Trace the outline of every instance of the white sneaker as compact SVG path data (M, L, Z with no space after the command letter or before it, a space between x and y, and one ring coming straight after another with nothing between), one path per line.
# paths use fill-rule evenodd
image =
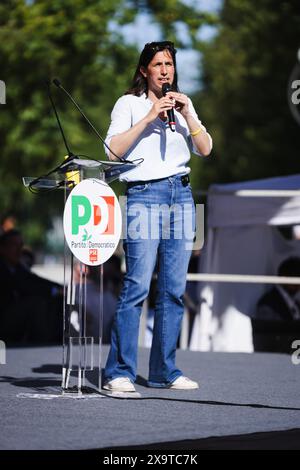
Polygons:
M187 377L183 376L179 376L179 377L167 387L170 389L181 390L198 389L199 387L198 383L194 381L193 381Z
M134 386L128 377L118 377L116 378L108 381L103 385L103 389L111 391L128 392L134 392L136 391Z

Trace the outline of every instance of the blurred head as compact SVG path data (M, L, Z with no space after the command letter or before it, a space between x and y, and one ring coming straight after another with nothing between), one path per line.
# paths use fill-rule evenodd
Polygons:
M155 42L147 43L141 53L137 67L133 78L132 87L127 92L127 94L134 94L137 96L141 96L144 92L148 95L149 86L161 91L163 79L171 84L174 91L178 91L176 61L176 50L173 43L168 41L161 42Z
M15 229L11 229L1 234L0 239L0 256L4 261L12 266L17 265L20 261L22 253L23 245L23 239L21 233Z
M282 262L279 267L278 270L278 274L279 276L290 277L300 277L300 258L296 257L290 257ZM300 290L300 285L292 284L283 284L282 287L286 290L292 295L296 293Z
M5 232L15 228L16 226L17 221L15 216L11 214L4 216L1 222L1 226L3 231Z

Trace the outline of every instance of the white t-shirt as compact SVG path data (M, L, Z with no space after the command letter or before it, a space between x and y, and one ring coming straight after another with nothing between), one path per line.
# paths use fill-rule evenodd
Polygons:
M167 123L163 121L158 117L152 123L148 125L134 144L123 157L132 160L143 158L144 160L138 167L124 174L120 178L121 181L145 181L162 178L179 174L186 174L190 172L190 168L186 166L190 158L190 153L193 152L200 155L193 147L192 139L186 121L180 113L175 110L176 131L172 132ZM124 95L117 100L111 114L111 122L106 139L106 143L109 147L112 136L125 132L147 115L153 105L144 92L140 97L133 95ZM189 100L189 108L191 113L198 122L200 127L204 130L206 130L199 119L197 115L190 99ZM105 148L107 155L109 155L109 151ZM209 135L210 141L212 147L212 140Z

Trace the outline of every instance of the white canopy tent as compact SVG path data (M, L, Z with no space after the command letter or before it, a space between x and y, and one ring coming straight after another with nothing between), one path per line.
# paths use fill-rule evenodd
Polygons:
M300 195L289 195L290 190L300 190L300 175L290 176L223 185L211 185L208 195L208 228L201 263L200 271L203 273L255 275L276 275L278 267L282 260L290 256L300 256L300 240L287 240L276 227L280 226L300 224ZM200 290L201 309L194 322L190 345L191 350L235 351L253 352L251 321L250 317L255 316L255 309L258 299L271 285L256 284L213 282L202 282Z

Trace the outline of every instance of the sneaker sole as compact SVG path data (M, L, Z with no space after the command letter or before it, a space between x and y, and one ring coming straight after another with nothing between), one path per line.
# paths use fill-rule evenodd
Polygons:
M177 384L173 384L171 383L168 387L168 389L179 390L192 390L199 389L199 385L196 383L195 385L185 386L181 386Z
M113 392L136 392L135 388L134 387L132 388L123 388L115 387L117 388L106 386L104 384L103 389L105 390Z

